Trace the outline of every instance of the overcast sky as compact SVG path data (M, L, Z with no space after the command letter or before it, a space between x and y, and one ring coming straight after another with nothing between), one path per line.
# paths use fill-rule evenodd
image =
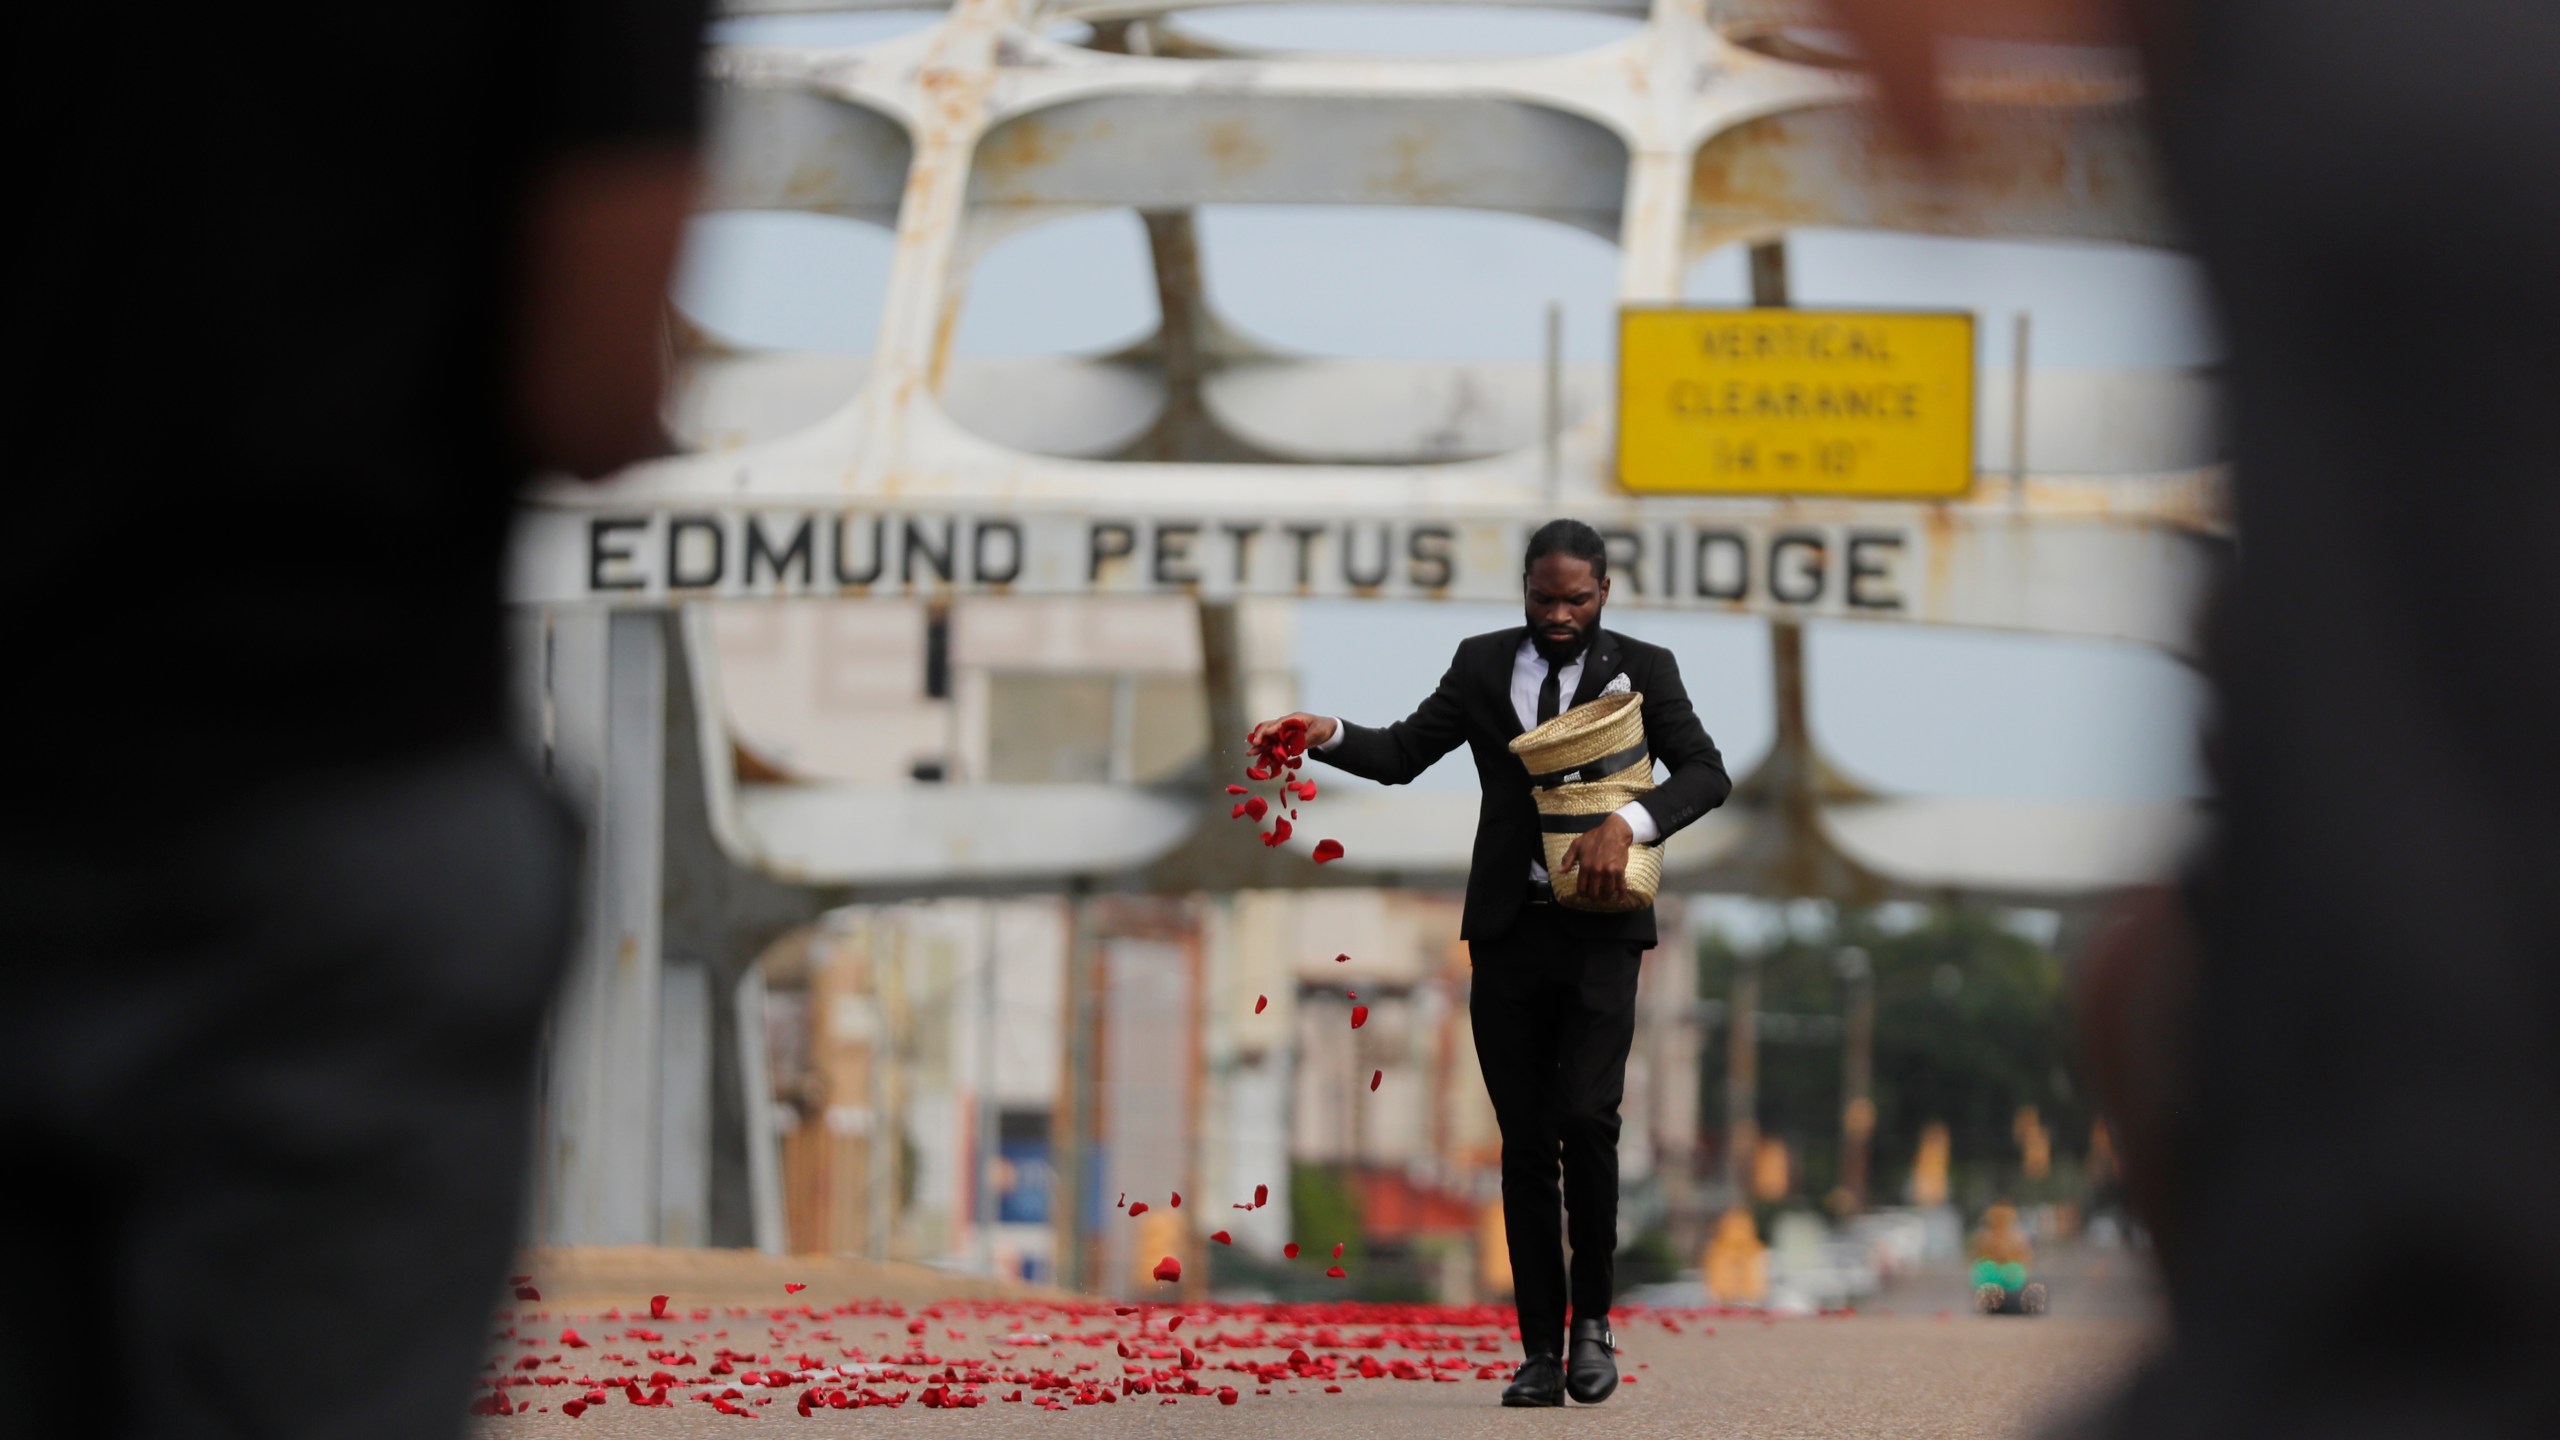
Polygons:
M2178 662L2137 647L1838 622L1809 630L1809 688L1817 737L1850 774L1891 792L2021 798L2143 799L2198 793L2192 736L2202 708L2202 687ZM1568 360L1610 360L1616 248L1603 239L1540 220L1472 211L1214 206L1200 220L1211 303L1243 329L1286 348L1333 355L1412 358L1535 357L1547 302L1564 306ZM2036 366L2145 368L2207 364L2218 358L2191 263L2173 255L2108 246L1997 243L1817 230L1790 240L1791 279L1797 303L1974 309L1982 318L1982 364L2007 365L2013 315L2030 313ZM826 216L721 215L697 221L679 296L712 329L752 345L861 353L876 331L891 242L887 231ZM1103 351L1150 333L1156 317L1141 228L1134 215L1114 212L1050 224L999 245L975 271L955 344L963 354L1031 354ZM1303 605L1299 635L1307 704L1375 723L1399 717L1428 690L1460 637L1519 620L1513 608L1341 602ZM1539 53L1607 42L1631 28L1619 19L1498 9L1293 6L1195 12L1183 24L1199 33L1262 46L1402 53ZM1611 616L1615 627L1674 648L1703 718L1739 772L1766 749L1771 732L1766 627L1735 617L1631 612ZM928 24L932 16L898 13L722 22L720 37L774 43L862 43ZM1701 259L1684 287L1692 299L1736 303L1746 298L1742 255L1732 250ZM1472 787L1462 754L1422 783Z

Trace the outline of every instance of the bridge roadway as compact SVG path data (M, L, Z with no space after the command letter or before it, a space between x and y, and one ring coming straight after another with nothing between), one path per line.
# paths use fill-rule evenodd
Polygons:
M1312 1440L1392 1434L1399 1440L1481 1436L1498 1424L1525 1434L1631 1437L2024 1437L2098 1393L2139 1354L2157 1314L2137 1264L2118 1253L2053 1257L2053 1314L2041 1319L1979 1317L1966 1312L1963 1276L1951 1267L1905 1279L1855 1317L1770 1319L1733 1313L1661 1312L1623 1319L1618 1331L1628 1383L1601 1408L1501 1413L1495 1399L1515 1355L1509 1340L1481 1322L1496 1312L1440 1311L1432 1324L1327 1316L1296 1324L1208 1305L1154 1307L1142 1318L1099 1309L1070 1317L1054 1301L884 1314L842 1313L823 1303L791 1311L673 1308L671 1320L525 1314L498 1354L568 1380L506 1389L520 1413L473 1420L473 1440L607 1433L621 1438L729 1435L749 1420L722 1414L696 1395L725 1395L754 1418L810 1434L1278 1436ZM810 1382L796 1377L775 1388L738 1383L806 1352L862 1370L912 1348L945 1364L913 1364L835 1384L910 1396L901 1406L797 1413ZM1008 1379L948 1391L984 1396L976 1407L928 1407L923 1397L950 1362L966 1378L972 1356L1003 1377L1052 1371L1113 1386L1115 1402L1075 1405L1073 1391L1043 1391ZM619 1378L648 1376L689 1355L665 1408L633 1408ZM1287 1363L1293 1349L1340 1376L1258 1380L1231 1365ZM574 1419L561 1411L583 1375L613 1382L610 1398ZM1208 1394L1126 1393L1127 1370L1151 1372L1156 1392L1193 1376ZM771 1356L771 1365L738 1360L732 1376L704 1378L720 1347ZM564 1350L555 1342L564 1323L580 1330L589 1348ZM1183 1339L1200 1341L1199 1369L1180 1369ZM1049 1335L1051 1344L1009 1345L1002 1336ZM1432 1361L1454 1380L1430 1383ZM1363 1358L1385 1373L1364 1379ZM1234 1385L1232 1406L1213 1392ZM869 1359L837 1361L848 1348Z

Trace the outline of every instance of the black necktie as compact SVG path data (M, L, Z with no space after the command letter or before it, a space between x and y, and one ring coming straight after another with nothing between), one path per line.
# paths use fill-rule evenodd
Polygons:
M1551 659L1546 661L1546 674L1541 684L1537 704L1537 722L1541 724L1558 716L1560 699L1559 688L1559 664Z

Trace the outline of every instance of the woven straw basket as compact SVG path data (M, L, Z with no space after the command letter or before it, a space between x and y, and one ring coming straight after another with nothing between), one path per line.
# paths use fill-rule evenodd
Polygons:
M1654 902L1662 875L1659 846L1638 844L1629 848L1623 898L1599 904L1578 896L1578 872L1559 868L1574 839L1653 787L1653 766L1642 724L1642 695L1622 692L1569 710L1512 740L1509 747L1529 773L1542 824L1544 860L1559 904L1586 911L1620 912L1644 909Z

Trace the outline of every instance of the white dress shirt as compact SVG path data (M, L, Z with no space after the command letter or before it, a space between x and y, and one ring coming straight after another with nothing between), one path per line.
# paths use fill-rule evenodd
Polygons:
M1537 725L1537 699L1547 674L1547 661L1537 650L1532 639L1525 637L1515 655L1510 684L1510 696L1516 716L1524 731ZM1634 844L1658 843L1662 832L1641 802L1631 801L1614 813L1628 824ZM1563 666L1558 673L1559 713L1570 707L1589 651L1585 650ZM1333 749L1344 739L1343 722L1334 716L1335 731L1324 744L1312 747L1319 753ZM1545 884L1550 877L1542 863L1532 859L1529 872L1532 883Z

